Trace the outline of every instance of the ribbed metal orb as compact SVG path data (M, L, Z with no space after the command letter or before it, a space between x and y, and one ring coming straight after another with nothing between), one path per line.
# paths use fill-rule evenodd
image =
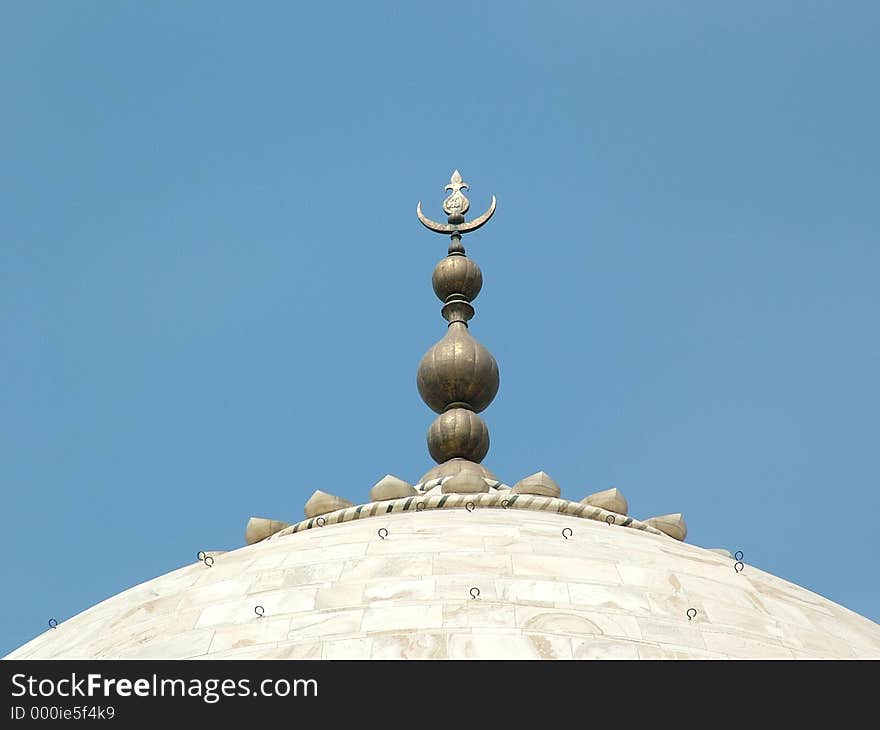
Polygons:
M480 268L475 262L463 255L450 255L437 263L432 276L432 283L435 293L441 301L446 301L448 297L454 294L461 294L469 301L475 300L482 288L482 274Z
M483 419L474 412L461 408L454 408L439 415L430 426L427 435L428 448L431 456L436 462L441 463L453 458L463 458L479 464L486 455L489 448L489 431Z
M497 363L489 351L471 336L466 325L460 322L452 322L445 336L424 355L418 368L417 379L418 390L425 403L437 413L441 413L450 406L460 404L476 412L484 410L491 402L497 393L499 385L499 375Z

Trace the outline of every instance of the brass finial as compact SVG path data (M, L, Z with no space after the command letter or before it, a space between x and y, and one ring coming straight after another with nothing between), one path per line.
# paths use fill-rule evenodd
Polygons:
M429 219L422 213L420 201L417 206L417 217L423 225L432 231L443 234L465 234L476 230L484 225L494 214L496 207L496 198L492 196L490 207L483 215L469 222L464 222L464 215L469 209L470 204L468 199L461 191L462 189L469 190L468 184L463 182L459 172L456 168L452 174L451 178L445 189L452 192L443 203L443 208L447 215L448 222L444 224Z
M468 183L463 182L459 172L456 168L452 174L450 182L446 185L445 190L452 192L444 201L442 206L448 217L448 224L459 224L464 222L464 214L468 212L470 204L468 198L460 191L469 189Z
M482 274L478 265L467 257L461 242L462 234L474 231L486 223L495 212L496 201L494 196L487 212L473 221L465 222L464 217L471 204L461 190L470 189L456 169L445 189L451 193L442 203L449 223L438 223L425 217L418 203L417 215L423 225L435 232L449 234L452 240L447 256L438 263L433 272L432 283L435 293L443 303L441 314L449 323L446 335L427 352L419 365L417 383L420 395L426 404L439 415L429 428L427 439L430 454L440 465L453 459L464 460L479 464L489 450L489 434L485 422L477 415L491 403L499 387L498 366L492 354L469 333L468 322L475 315L472 303L482 288Z

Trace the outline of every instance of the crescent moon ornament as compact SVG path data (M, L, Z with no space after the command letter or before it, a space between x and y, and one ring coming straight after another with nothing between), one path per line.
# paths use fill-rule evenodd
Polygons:
M484 214L473 220L466 222L463 215L468 212L470 205L468 198L463 194L461 190L469 190L469 185L463 181L457 169L452 174L451 179L445 189L451 193L444 201L442 207L447 216L447 223L440 223L427 218L422 211L420 201L417 206L417 216L420 222L428 229L438 233L454 235L468 233L478 229L491 219L496 209L496 199L493 195L489 208Z
M441 234L468 233L477 230L488 222L495 213L497 201L493 194L489 209L482 215L477 218L470 221L457 224L445 224L434 221L426 217L422 212L420 201L417 206L417 215L420 222L428 229Z

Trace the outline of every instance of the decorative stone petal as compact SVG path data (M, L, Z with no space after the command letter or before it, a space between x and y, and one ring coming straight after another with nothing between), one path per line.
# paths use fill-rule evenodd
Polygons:
M589 505L603 509L622 515L628 515L628 502L622 493L617 488L613 487L608 489L592 494L581 500L581 504Z
M420 493L408 483L397 477L389 474L384 477L371 488L370 493L370 501L382 501L418 495Z
M511 491L516 494L531 494L559 498L561 491L557 483L548 475L543 470L536 473L526 477L518 482L513 486Z
M441 489L443 494L456 493L480 493L489 491L489 486L487 482L481 475L470 472L462 471L462 472L446 480L442 485Z
M352 502L343 498L318 490L316 490L306 503L304 511L307 518L312 518L338 510L354 506Z
M728 558L733 558L734 556L730 551L724 548L708 548L707 550L718 554Z
M262 540L291 525L285 522L259 517L251 517L246 525L245 536L246 544L253 544Z
M482 465L462 458L454 458L434 467L421 478L420 482L425 483L437 478L452 476L464 471L472 472L489 479L496 481L497 477Z
M645 519L644 522L654 527L677 540L683 541L687 534L687 527L685 522L681 513L674 513Z

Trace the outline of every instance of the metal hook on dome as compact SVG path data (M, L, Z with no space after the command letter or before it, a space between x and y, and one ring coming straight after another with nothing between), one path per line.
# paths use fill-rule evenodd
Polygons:
M388 535L389 534L387 529L383 527L378 530L378 535L383 541Z
M55 629L58 625L58 623L56 619L52 618L50 618L48 622L50 629Z
M323 527L326 523L326 521L324 517L320 516L315 521L318 527Z
M741 573L744 569L744 563L741 561L737 561L734 566L735 572L737 573Z
M206 556L203 561L206 566L208 567L212 567L214 563L214 558L211 556Z
M204 561L207 554L203 551L199 551L197 554L197 559L200 561Z
M696 617L697 613L697 610L693 608L689 608L686 613L689 621Z
M422 511L427 508L425 502L418 502L416 506L416 511Z
M503 509L508 509L510 505L510 500L505 498L501 501L501 505Z
M736 551L735 555L734 556L736 561L743 561L744 555L742 551Z
M475 510L476 506L474 502L470 501L466 503L465 507L468 512L472 512Z
M469 592L472 598L472 599L476 599L480 594L480 590L476 587L472 587Z
M616 520L614 515L610 514L606 516L605 520L608 525L611 526L616 524Z
M571 528L566 527L562 531L562 535L566 540L570 539L568 538L573 535L573 532Z
M255 614L260 618L264 617L265 611L264 607L261 605L257 605L254 609Z

